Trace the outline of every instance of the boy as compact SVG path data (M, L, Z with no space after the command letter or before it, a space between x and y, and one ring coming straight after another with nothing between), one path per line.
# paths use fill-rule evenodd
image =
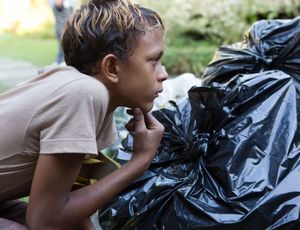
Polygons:
M0 140L0 226L10 226L14 229L26 229L24 221L18 226L8 209L15 205L12 200L30 194L29 204L26 213L26 226L31 229L75 229L80 226L90 227L89 218L95 211L120 192L147 169L156 151L163 134L163 126L152 116L148 113L152 108L154 100L162 90L162 83L168 76L160 61L163 54L163 44L164 28L160 18L154 11L133 4L128 0L91 0L86 4L81 6L70 19L66 25L62 41L66 62L69 66L49 70L31 81L0 95L0 128L2 134ZM134 116L127 125L127 129L135 133L132 158L120 168L92 185L73 191L71 188L80 171L83 160L87 157L97 155L98 151L110 145L114 140L115 133L113 128L112 113L119 106L125 106L133 109L129 113Z

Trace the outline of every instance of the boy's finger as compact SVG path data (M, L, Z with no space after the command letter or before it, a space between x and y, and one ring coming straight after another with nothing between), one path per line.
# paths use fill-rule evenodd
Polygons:
M135 127L135 132L138 132L143 130L147 128L146 127L143 113L142 113L141 109L137 108L135 108L134 111L133 115L134 117L135 125L134 129Z
M129 119L131 120L125 125L125 127L129 132L134 132L134 130L135 124L133 119Z

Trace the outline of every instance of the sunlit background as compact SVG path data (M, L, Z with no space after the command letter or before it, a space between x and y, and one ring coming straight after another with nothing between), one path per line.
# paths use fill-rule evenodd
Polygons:
M192 73L200 77L213 56L215 49L223 44L231 44L243 40L243 35L255 21L263 19L285 19L297 17L300 11L300 0L294 0L206 0L135 0L137 2L154 9L160 13L166 26L166 49L163 61L169 73L173 76L188 72ZM51 64L55 60L55 56L57 51L57 43L54 32L54 17L47 0L0 0L0 59L7 58L29 62L38 67Z
M53 24L54 19L50 8L47 0L9 0L11 1L4 0L0 0L0 32L7 31L13 32L19 34L41 30L42 28Z

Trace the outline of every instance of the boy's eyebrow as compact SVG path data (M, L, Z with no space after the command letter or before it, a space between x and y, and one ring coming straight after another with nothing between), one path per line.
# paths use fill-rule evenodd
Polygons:
M161 58L163 56L164 52L162 49L161 51L157 52L156 51L148 55L147 54L148 58L153 58L153 57L157 58Z

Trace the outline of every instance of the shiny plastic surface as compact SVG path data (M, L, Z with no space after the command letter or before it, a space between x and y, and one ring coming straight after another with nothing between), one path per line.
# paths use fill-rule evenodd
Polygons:
M299 80L300 68L299 17L293 20L275 21L260 21L253 26L244 44L239 48L225 47L219 50L219 55L209 67L205 75L205 86L192 88L189 92L189 98L179 103L170 103L168 107L154 112L154 115L165 125L165 133L158 151L149 170L111 202L102 209L99 215L99 220L103 229L139 229L144 230L157 229L161 230L212 229L300 229L300 91ZM124 142L124 150L130 152L130 135Z

